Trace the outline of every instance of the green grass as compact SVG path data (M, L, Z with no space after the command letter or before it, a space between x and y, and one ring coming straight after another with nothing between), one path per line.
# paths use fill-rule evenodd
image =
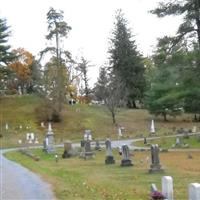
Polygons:
M0 99L0 130L2 137L0 139L1 147L11 147L18 146L18 140L21 139L25 142L25 136L27 132L35 132L41 144L47 129L47 123L46 128L42 128L36 117L35 108L40 104L41 100L37 96L31 95L19 96L15 96L8 96ZM113 139L117 138L117 126L112 124L112 119L110 114L104 106L90 105L78 104L73 106L65 105L62 113L63 119L61 123L56 123L52 124L53 130L55 134L56 143L62 143L64 140L69 139L75 141L79 141L83 136L84 130L88 129L92 130L93 139L105 139L107 136ZM149 132L150 123L152 116L146 110L138 109L121 109L116 116L117 124L125 127L125 131L124 138L132 138L144 135L148 136ZM169 118L169 122L163 122L161 118L156 118L155 121L156 130L159 135L163 135L166 133L172 133L174 128L185 128L192 129L193 125L197 126L197 123L191 122L192 116L190 115L185 115L175 118ZM8 131L5 130L5 124L8 123L9 127ZM22 125L23 129L19 129L19 125ZM31 128L26 129L27 126Z
M163 137L159 139L152 139L147 140L148 145L145 145L143 141L134 142L134 145L137 146L143 146L141 147L150 146L152 144L157 144L162 148L168 148L166 149L173 148L171 147L176 148L186 148L183 144L188 144L189 146L187 148L200 148L200 142L198 137L200 137L199 135L193 135L195 136L191 136L187 139L183 137L179 137L181 142L182 146L179 147L172 147L176 144L176 137L170 138Z
M58 151L59 159L58 163L55 162L54 155L47 155L40 149L36 150L33 150L34 154L40 157L40 161L37 162L28 157L17 152L6 153L8 158L18 162L35 172L40 174L43 178L51 184L58 200L68 200L66 199L84 200L145 200L149 198L150 187L151 183L155 183L160 191L161 189L161 177L164 175L169 175L173 177L174 181L174 195L176 200L186 200L188 196L188 184L192 182L198 182L200 175L199 165L200 161L200 152L192 152L193 158L189 160L187 156L188 154L184 152L176 152L160 153L160 159L165 169L165 173L151 174L148 173L149 165L146 161L146 157L150 157L149 152L135 152L133 157L131 158L135 166L131 167L120 167L121 158L115 150L114 155L116 162L114 165L104 165L105 158L105 154L104 150L100 152L96 152L96 158L89 160L84 160L77 157L66 159L62 159L61 156L63 150L59 149Z

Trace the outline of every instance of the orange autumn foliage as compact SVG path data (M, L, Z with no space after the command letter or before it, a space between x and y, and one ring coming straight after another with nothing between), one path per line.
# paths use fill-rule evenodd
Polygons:
M16 56L16 59L12 61L13 62L9 64L9 67L15 72L16 72L18 79L24 82L28 80L29 79L31 74L31 70L30 68L32 64L34 59L33 55L29 52L22 48L17 48L19 49L13 50L13 52Z

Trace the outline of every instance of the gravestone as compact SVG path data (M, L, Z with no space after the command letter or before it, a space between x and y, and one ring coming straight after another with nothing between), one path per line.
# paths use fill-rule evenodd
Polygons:
M163 170L160 164L159 155L159 148L157 144L155 145L151 145L151 162L152 162L150 166L149 173L163 172Z
M129 147L126 145L122 145L122 156L121 165L122 167L127 166L133 166L132 162L129 157L130 157Z
M96 140L95 145L95 150L99 150L100 152L101 148L100 144L98 140Z
M152 183L151 186L151 192L155 192L158 191L157 186L156 188L156 184Z
M84 149L86 140L81 140L80 143L81 150L80 154L80 158L84 158L85 152L85 147Z
M194 133L198 132L197 131L197 127L195 126L193 126L192 131Z
M44 147L43 150L48 153L53 153L55 152L54 145L54 134L52 130L51 123L49 123L48 126L48 130L46 134L45 138L43 142Z
M110 139L107 139L105 143L106 147L106 155L105 164L114 164L115 162L112 152L111 143Z
M39 144L38 138L35 138L35 142L33 143L38 144Z
M21 95L22 95L22 91L21 86L18 86L18 94Z
M73 152L72 145L71 141L65 141L64 144L64 153L62 154L62 158L68 158L72 156Z
M27 142L29 140L31 140L31 134L29 133L26 134L26 138Z
M35 134L34 133L30 133L30 139L33 141L35 138Z
M90 140L85 140L87 141L84 141L83 145L84 143L84 147L82 149L82 153L81 151L80 157L86 159L84 160L91 158L95 157L94 156L94 154L91 149L91 144Z
M88 140L92 141L92 137L91 130L85 130L84 135L84 140Z
M198 183L193 183L189 184L189 200L200 200L200 184Z
M147 140L145 136L144 139L144 144L147 144Z
M163 176L162 179L162 193L166 198L168 200L173 200L173 180L171 176Z
M81 140L81 148L84 148L85 144L85 140Z
M155 124L153 118L151 121L150 130L150 134L155 134Z
M9 128L9 127L7 123L6 122L5 129L8 130Z
M175 146L178 147L182 146L181 145L181 141L179 137L177 137L176 140Z
M45 128L44 122L41 122L41 127L44 128Z

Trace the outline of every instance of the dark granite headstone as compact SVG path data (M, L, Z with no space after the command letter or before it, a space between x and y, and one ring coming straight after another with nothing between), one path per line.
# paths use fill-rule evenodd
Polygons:
M127 166L133 166L132 162L129 157L130 157L129 147L127 145L123 145L122 148L122 156L121 165L122 167Z
M86 159L93 158L94 154L91 149L91 144L90 140L86 140L88 141L84 141L84 147L82 149L82 153L81 151L80 157Z
M95 146L95 150L99 150L100 152L101 148L101 147L98 140L96 140Z
M105 164L114 164L115 162L114 158L112 154L111 142L108 138L105 143L106 147L106 155Z
M64 144L64 153L62 154L62 158L68 158L72 156L73 152L72 145L71 141L65 141Z
M159 158L159 148L157 144L155 145L151 145L151 158L152 164L150 166L149 173L163 172L162 166L161 166Z

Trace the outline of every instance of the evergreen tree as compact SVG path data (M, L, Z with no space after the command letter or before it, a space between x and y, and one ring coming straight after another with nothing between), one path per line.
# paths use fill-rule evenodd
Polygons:
M9 51L10 47L11 46L7 44L8 40L8 38L10 35L9 28L6 23L6 20L0 18L0 66L3 65L7 65L9 61L11 61L13 58L13 54Z
M158 7L151 12L159 17L163 17L171 15L181 15L183 20L179 27L176 35L171 38L171 44L169 49L171 49L182 41L186 41L187 48L182 57L179 61L179 65L184 62L181 72L182 88L184 103L184 107L185 111L190 112L195 114L200 112L199 107L200 99L199 95L200 91L199 79L200 75L200 0L195 0L171 1L167 0L169 1L164 1L160 2Z
M158 40L157 49L153 57L154 64L154 68L151 72L151 84L150 88L146 94L146 105L148 110L153 114L158 115L163 115L165 122L167 119L167 115L171 115L174 116L182 112L183 105L183 101L182 84L181 71L183 71L183 68L186 63L184 59L184 55L181 50L177 48L172 50L170 53L169 49L171 44L171 38L165 37Z
M121 80L121 82L124 86L123 90L124 92L123 96L126 97L128 107L132 108L136 108L136 103L135 105L136 100L142 101L145 86L144 71L144 67L141 56L137 50L137 47L134 40L132 40L132 35L130 30L127 26L127 21L124 17L123 13L118 9L116 16L116 21L114 30L112 36L111 42L111 46L109 50L110 57L111 73L113 73L117 80Z
M183 17L183 23L181 23L179 27L176 35L173 39L173 45L175 45L180 41L184 39L188 39L188 42L196 40L198 45L198 53L196 58L197 60L197 64L200 72L200 1L198 0L185 0L181 1L175 0L176 1L167 0L169 1L164 1L160 2L158 8L155 9L151 11L152 13L157 15L159 17L163 17L171 15L182 15Z
M108 95L107 93L107 89L109 82L109 78L107 73L107 69L105 67L101 67L99 72L99 76L97 80L97 84L96 82L94 89L95 96L98 101L103 101L105 104L105 99Z

